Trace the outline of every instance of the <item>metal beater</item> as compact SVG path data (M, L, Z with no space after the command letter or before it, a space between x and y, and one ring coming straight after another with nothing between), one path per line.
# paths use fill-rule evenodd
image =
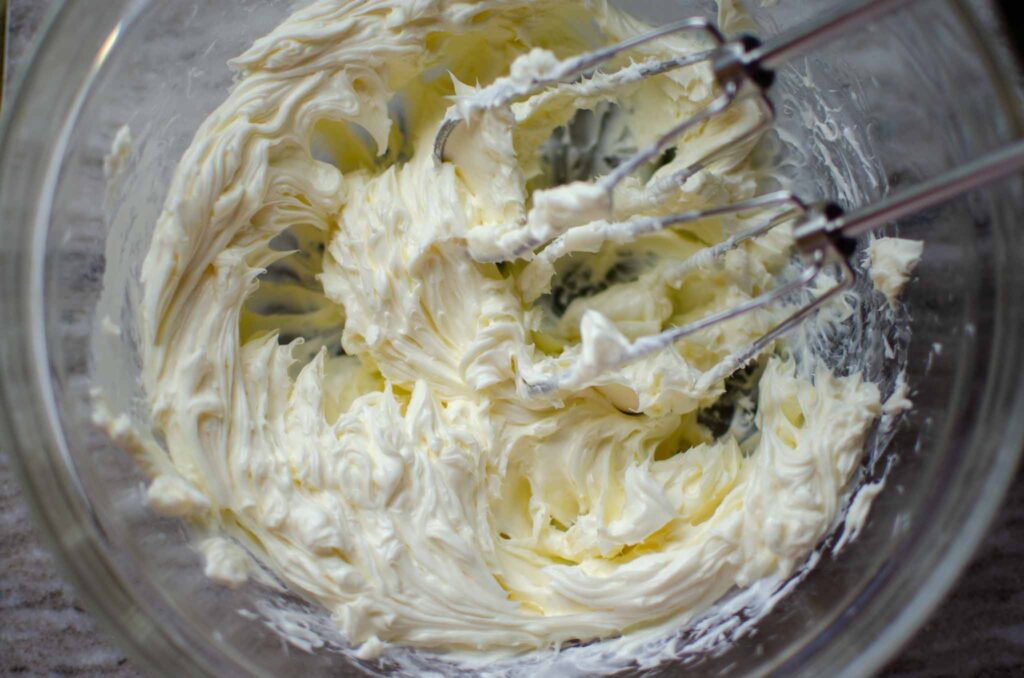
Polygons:
M742 304L691 323L637 339L596 369L610 370L662 350L682 338L809 288L827 266L838 266L838 282L795 311L758 340L725 359L707 378L721 379L750 361L781 335L815 313L824 304L854 283L854 273L849 262L857 236L1024 170L1024 139L916 186L849 213L833 202L807 204L785 190L736 204L657 217L645 217L619 222L570 223L546 242L532 242L507 254L511 260L545 245L534 257L552 261L572 251L566 244L573 229L591 229L605 239L623 242L639 235L712 216L768 208L779 209L761 225L735 235L681 263L684 269L726 252L784 222L794 220L795 247L805 265L799 276ZM644 190L651 199L664 195L741 142L753 138L771 124L775 113L765 94L774 81L775 69L792 59L910 4L928 0L870 0L849 4L765 42L747 35L727 40L714 24L702 19L689 19L663 26L646 34L563 61L544 75L494 93L485 89L478 101L470 103L478 110L497 108L534 97L544 90L588 76L591 91L607 89L698 63L710 64L720 90L716 97L693 117L685 119L592 184L603 191L610 210L612 191L622 180L665 151L676 137L742 101L753 101L763 110L762 123L727 144L713 149L669 177L648 183ZM595 68L627 50L673 33L697 31L711 37L713 49L668 60L639 63L608 74L594 73ZM527 384L531 392L544 393L580 385L595 376L595 366L575 365L561 374ZM437 162L444 160L446 141L464 117L454 108L446 116L435 139L434 154Z

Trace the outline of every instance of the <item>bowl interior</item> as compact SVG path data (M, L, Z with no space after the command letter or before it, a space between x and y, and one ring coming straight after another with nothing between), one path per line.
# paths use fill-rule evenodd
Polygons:
M183 523L156 516L144 503L145 478L129 455L94 426L92 390L99 387L112 408L144 426L148 419L138 378L140 363L136 310L140 294L139 269L175 166L199 124L224 98L233 78L225 63L285 18L290 0L175 3L116 0L88 10L73 4L64 9L29 77L16 119L30 114L48 61L61 62L57 41L77 34L79 51L92 61L65 72L66 116L37 139L40 181L20 223L35 226L23 259L10 269L29 281L23 318L39 384L35 400L16 405L18 421L11 425L38 506L48 501L32 477L51 472L74 516L61 518L40 508L86 598L117 627L137 656L158 669L186 668L195 672L345 674L358 671L326 615L302 600L254 582L232 591L207 581ZM1010 292L1020 287L1023 252L1012 208L1021 201L1019 184L998 186L904 221L890 230L926 241L923 261L905 295L906 306L893 314L862 282L866 300L856 312L843 342L827 346L838 369L861 369L888 393L904 368L916 407L903 418L883 419L873 433L857 483L886 480L862 534L836 557L830 537L795 579L793 589L751 632L742 624L694 648L695 632L683 630L676 641L681 656L665 673L684 663L710 672L783 670L817 673L829 666L867 671L887 656L936 601L977 540L1011 472L1020 438L1020 385L1004 372L1019 373L1014 347L1022 325ZM808 198L831 198L853 208L971 158L1014 135L1014 122L1000 104L1003 84L961 5L928 3L851 36L783 69L771 96L780 116L772 143L796 192ZM767 36L837 3L784 0L771 7L751 7L755 22ZM709 2L639 0L621 4L652 23L692 15L714 16ZM126 170L108 180L102 166L120 126L130 126L133 143ZM34 457L25 453L30 428L51 432ZM5 229L13 229L10 189L3 193ZM740 619L757 616L734 597ZM83 573L86 562L103 573ZM18 360L6 347L4 361Z

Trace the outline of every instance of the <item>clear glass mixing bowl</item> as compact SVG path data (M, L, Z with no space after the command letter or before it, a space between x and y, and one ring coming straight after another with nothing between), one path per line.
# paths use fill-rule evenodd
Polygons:
M101 385L116 407L145 422L138 400L139 355L132 328L138 269L174 166L201 120L223 99L233 77L224 63L278 23L288 12L292 0L238 0L204 3L108 0L102 3L69 3L55 16L4 122L0 162L2 393L0 441L16 462L39 521L85 601L141 665L165 675L349 675L360 671L340 655L328 620L303 602L253 584L231 591L208 582L181 522L155 516L143 502L144 479L132 460L92 424L91 388ZM836 353L839 363L860 362L889 389L898 365L905 364L916 407L892 431L881 427L873 436L858 483L891 471L862 534L836 558L827 543L795 589L755 629L718 649L663 667L666 674L687 666L711 673L865 674L891 655L939 601L980 539L1011 477L1024 435L1024 368L1022 306L1024 244L1018 219L1024 200L1020 181L1011 181L906 221L899 230L927 241L925 255L895 323L865 305L855 347ZM1010 94L1011 65L980 26L975 10L953 2L930 1L785 68L775 91L782 140L796 141L788 168L800 193L857 204L973 157L1017 135L1018 100ZM767 35L832 3L785 0L770 7L749 5ZM710 11L707 3L680 0L637 0L624 5L654 22ZM117 128L129 123L136 142L125 174L108 186L102 164ZM284 642L277 631L291 623L290 635L308 640L306 650ZM119 337L101 330L106 316L125 328ZM885 336L896 359L884 362ZM280 610L268 623L268 605Z

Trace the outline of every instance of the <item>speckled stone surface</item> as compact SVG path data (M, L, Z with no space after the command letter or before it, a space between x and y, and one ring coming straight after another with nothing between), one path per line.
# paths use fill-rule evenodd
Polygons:
M54 562L37 535L7 456L0 450L0 675L93 675L138 676L139 672L77 601L74 592L55 570ZM983 676L1024 675L1024 472L1019 473L985 542L949 596L901 653L881 673L885 676ZM53 0L8 0L8 85L25 61L26 50Z
M136 676L140 674L103 632L99 631L92 615L81 608L72 589L56 571L53 559L38 536L6 454L0 450L0 675L91 675ZM17 76L26 59L28 49L51 4L51 0L14 0L7 3L6 77L3 83L5 102L8 86ZM0 2L0 12L6 3Z

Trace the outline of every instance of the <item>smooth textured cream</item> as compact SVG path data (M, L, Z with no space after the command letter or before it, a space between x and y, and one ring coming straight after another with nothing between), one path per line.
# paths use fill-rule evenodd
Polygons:
M756 403L747 402L748 424L714 439L697 417L725 391L714 366L776 323L785 309L763 310L713 328L648 359L611 371L594 370L555 394L531 396L525 384L573 365L601 365L619 343L743 302L773 283L789 261L790 233L784 227L723 257L681 269L678 263L749 225L736 216L618 243L564 203L587 188L532 191L541 173L537 147L578 108L600 98L580 82L517 108L470 111L451 137L445 164L435 164L430 147L443 117L517 64L515 78L601 43L640 33L644 27L598 3L493 1L321 0L299 11L232 63L239 78L226 100L203 124L180 162L143 268L144 386L172 463L147 460L158 473L147 493L154 509L194 521L210 577L238 587L252 567L240 543L290 587L324 606L350 641L371 656L387 644L501 653L684 623L731 588L790 573L832 526L879 406L879 389L858 376L834 377L825 366L774 355L764 360ZM771 172L748 159L749 144L655 201L638 179L630 178L590 218L610 220L717 204L755 195ZM638 147L715 96L711 75L703 65L614 90L631 143ZM529 248L562 232L593 284L624 260L635 274L555 313L548 294L568 272ZM670 176L715 140L735 138L757 120L755 108L738 107L681 139L676 157L654 177ZM675 37L641 48L637 60L702 49L699 37ZM287 263L290 275L259 277ZM494 265L512 249L520 261Z

